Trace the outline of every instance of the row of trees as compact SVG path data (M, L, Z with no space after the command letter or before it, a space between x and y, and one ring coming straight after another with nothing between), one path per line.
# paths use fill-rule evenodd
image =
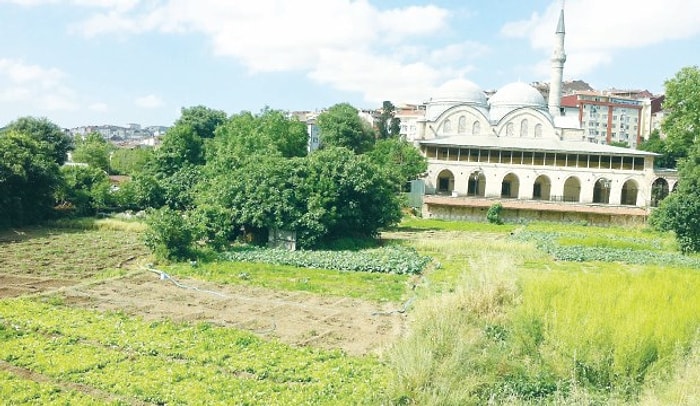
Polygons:
M20 225L44 220L55 214L57 206L80 216L106 210L160 208L152 217L154 233L150 237L151 244L166 256L185 256L190 242L204 241L219 247L242 234L256 238L265 237L268 229L295 230L300 247L312 247L327 239L345 236L372 236L381 228L398 221L400 216L399 192L404 184L427 170L425 160L413 146L391 134L382 135L362 120L351 105L344 103L332 107L318 117L323 146L318 152L307 153L307 124L287 117L282 111L266 109L257 114L245 112L228 117L224 112L201 106L185 108L157 149L117 149L97 134L76 138L74 144L58 127L44 119L23 118L12 123L0 133L0 147L4 158L0 167L0 211L8 214L0 226ZM132 179L116 188L109 183L108 173L130 174ZM63 166L67 152L72 149L73 161L89 164Z

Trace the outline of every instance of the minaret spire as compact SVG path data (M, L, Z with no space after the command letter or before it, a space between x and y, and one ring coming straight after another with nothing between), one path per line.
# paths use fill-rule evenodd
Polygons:
M563 71L564 64L566 60L566 56L564 48L565 31L564 16L564 3L562 0L561 9L557 26L555 33L555 42L551 61L552 65L550 85L549 89L548 108L551 115L555 117L560 115L560 105L562 93Z

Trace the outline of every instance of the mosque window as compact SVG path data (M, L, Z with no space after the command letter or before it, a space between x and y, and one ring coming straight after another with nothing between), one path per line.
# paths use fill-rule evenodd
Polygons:
M473 124L472 129L472 134L475 135L480 135L480 123L479 121L475 121Z
M466 130L466 117L464 116L460 116L458 122L458 133L464 133Z
M520 133L520 137L527 137L528 133L528 121L527 119L523 119L521 122Z
M509 122L506 126L506 136L508 137L512 137L514 132L514 124L511 122Z
M538 123L538 124L535 125L535 137L537 138L541 138L542 136L542 125Z
M448 133L451 132L451 121L448 119L446 119L443 124L443 131L444 133Z

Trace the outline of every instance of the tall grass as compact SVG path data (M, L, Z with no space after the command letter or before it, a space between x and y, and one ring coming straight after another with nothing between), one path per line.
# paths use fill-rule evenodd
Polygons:
M687 385L700 380L698 336L700 327L700 273L694 269L661 266L635 262L562 262L535 248L534 242L514 241L507 231L485 233L477 228L472 232L431 230L429 235L410 241L421 253L433 256L441 265L426 273L427 282L413 312L410 333L386 355L395 373L388 403L429 405L470 404L625 404L641 402L645 404L691 404L700 397L700 385ZM619 245L632 245L644 255L662 251L666 255L675 255L664 242L667 237L643 229L627 230L612 228L536 225L525 225L524 230L565 234L576 233L582 237L578 246L574 238L566 242L575 248L591 243L601 249L617 249Z

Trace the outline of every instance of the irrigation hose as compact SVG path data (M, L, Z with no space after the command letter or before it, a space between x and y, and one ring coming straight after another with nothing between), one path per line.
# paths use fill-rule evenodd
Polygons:
M226 295L216 291L201 289L197 287L183 284L173 278L168 274L160 270L154 268L148 265L142 269L158 274L161 280L168 280L178 287L184 289L192 290L200 292L215 295L224 298L229 298Z

